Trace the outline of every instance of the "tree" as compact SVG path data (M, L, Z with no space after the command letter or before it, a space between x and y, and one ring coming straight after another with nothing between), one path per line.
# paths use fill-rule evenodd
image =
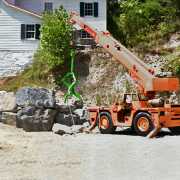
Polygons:
M175 22L177 18L178 10L178 4L179 0L124 0L118 1L108 0L108 28L112 34L124 44L131 47L137 46L138 43L150 41L147 38L149 33L159 30L159 33L165 36L170 33L174 32L177 28Z
M117 22L119 19L119 18L121 11L118 0L108 0L107 3L107 24L108 30L112 33L114 37L120 40L121 40L123 39L119 37L123 37L123 33L122 35L121 31L119 31L119 27Z
M39 52L41 61L43 64L47 64L49 69L53 71L53 70L62 65L66 61L70 58L70 54L71 50L70 46L72 39L72 34L73 28L71 24L69 22L69 16L65 9L63 7L59 7L61 8L57 9L53 12L48 12L44 13L42 21L41 34L40 48Z

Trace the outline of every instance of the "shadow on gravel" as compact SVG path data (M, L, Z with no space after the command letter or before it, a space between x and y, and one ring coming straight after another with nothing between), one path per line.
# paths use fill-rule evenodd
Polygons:
M113 134L118 135L122 135L135 136L139 136L130 128L122 130L120 130L117 131ZM166 130L161 130L156 137L157 138L162 138L166 136L176 136L178 135L174 135L170 132Z
M162 138L166 136L176 136L171 133L172 132L164 131L163 130L161 131L157 134L156 138Z
M127 129L118 130L113 134L118 135L127 135L134 136L138 136L131 128L127 128Z

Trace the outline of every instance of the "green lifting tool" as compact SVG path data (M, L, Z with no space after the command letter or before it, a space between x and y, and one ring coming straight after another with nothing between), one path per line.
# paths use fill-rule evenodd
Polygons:
M67 89L67 92L64 97L64 102L66 103L69 98L74 96L76 98L80 101L82 101L82 96L77 92L76 91L77 81L74 71L74 66L75 54L75 50L72 49L71 52L71 68L70 72L69 72L63 77L62 82Z

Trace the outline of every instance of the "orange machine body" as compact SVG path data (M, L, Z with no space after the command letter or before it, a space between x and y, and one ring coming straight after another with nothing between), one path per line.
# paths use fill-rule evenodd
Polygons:
M107 112L111 115L113 124L113 126L118 127L132 127L133 125L133 121L137 114L141 112L144 112L149 114L153 123L154 127L160 128L164 127L167 128L180 126L180 105L177 105L165 104L160 107L153 107L149 104L147 100L143 100L138 97L138 94L125 94L125 97L123 103L119 104L118 103L113 105L109 107L101 107L97 106L91 107L88 108L90 116L89 119L90 119L90 123L95 125L95 124L102 127L103 128L109 128L105 126L109 126L108 123L104 123L103 120L101 121L99 116L101 112ZM125 100L127 95L132 97L132 102L128 104ZM141 126L145 128L146 124L144 123L147 123L142 121L140 122L143 123L138 125ZM105 122L107 120L105 119L104 119Z
M98 106L88 108L90 116L90 122L92 126L98 125L101 132L104 133L112 133L116 127L133 127L139 135L146 135L151 132L155 129L159 130L163 127L171 128L172 131L180 133L180 105L172 105L166 100L162 103L156 103L154 106L150 101L154 99L156 93L163 92L174 92L179 90L179 79L175 77L160 77L156 75L153 69L149 68L149 66L142 61L115 39L111 36L109 32L102 32L93 27L87 23L75 13L72 13L70 23L78 25L92 36L96 42L98 44L104 48L108 52L120 63L128 70L131 77L134 81L139 91L139 94L134 94L130 95L132 100L131 102L126 102L125 100L128 95L126 93L124 97L124 101L121 105L117 103L111 106L107 107L96 107ZM142 98L142 95L146 97L147 98Z

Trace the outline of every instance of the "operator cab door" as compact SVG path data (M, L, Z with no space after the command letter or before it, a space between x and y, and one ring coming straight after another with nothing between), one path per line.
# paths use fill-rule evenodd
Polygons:
M124 104L124 116L131 116L131 112L133 108L133 103L136 101L138 101L138 95L136 94L126 94L125 93L123 102Z

